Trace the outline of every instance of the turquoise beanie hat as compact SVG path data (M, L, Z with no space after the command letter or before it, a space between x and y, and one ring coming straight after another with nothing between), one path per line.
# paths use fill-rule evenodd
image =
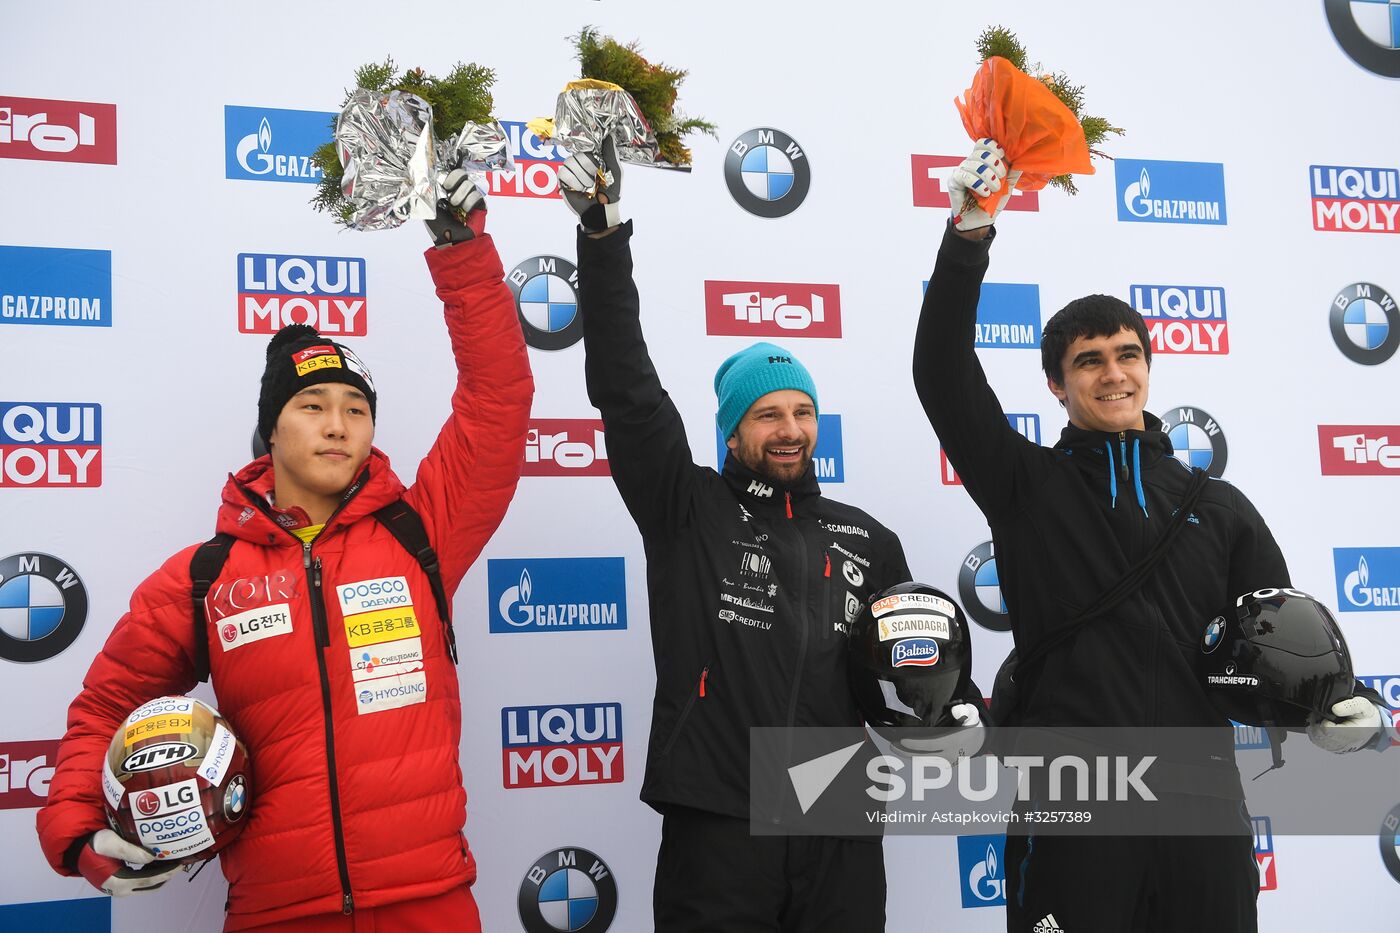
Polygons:
M724 439L731 437L743 416L756 400L770 392L786 389L798 390L807 394L815 407L818 401L814 383L807 369L786 349L770 343L760 342L731 355L719 367L714 378L714 387L718 402L716 422Z

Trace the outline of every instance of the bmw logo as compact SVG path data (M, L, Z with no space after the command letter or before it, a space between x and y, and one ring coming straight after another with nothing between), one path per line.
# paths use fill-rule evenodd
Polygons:
M616 913L618 893L616 883L610 868L596 854L580 848L565 847L547 853L536 860L522 881L518 897L518 909L525 933L604 933L609 927Z
M1400 884L1400 838L1396 838L1400 833L1400 804L1391 809L1384 819L1379 836L1380 849L1383 862L1391 876L1396 882Z
M72 569L61 560L46 554L31 552L11 555L0 560L0 658L17 662L37 662L56 656L71 645L83 628L88 610L88 598L84 584Z
M1400 347L1400 314L1394 298L1379 286L1365 282L1350 284L1337 293L1332 300L1329 321L1332 336L1338 348L1349 360L1364 365L1376 365L1388 361Z
M1325 12L1331 31L1344 52L1358 65L1375 74L1385 77L1400 78L1400 0L1324 0Z
M726 184L733 198L744 210L759 217L774 218L786 216L798 208L806 197L811 181L810 166L803 150L790 136L780 130L765 127L749 130L732 142L726 155L724 170Z
M1208 654L1214 651L1222 642L1226 624L1224 617L1216 617L1207 627L1204 633L1202 646L1203 652Z
M225 791L223 802L223 812L226 819L230 822L235 822L242 818L245 811L247 796L246 782L244 776L240 774L233 777Z
M966 555L959 573L958 586L961 603L975 622L988 629L1000 632L1011 631L1009 615L1001 592L992 541L981 543Z
M578 274L575 266L567 260L552 256L535 256L521 262L510 271L506 280L515 298L516 307L526 343L531 347L541 350L562 350L578 342L582 336L577 294Z
M1162 415L1162 429L1169 437L1175 455L1186 467L1203 469L1213 478L1220 478L1225 470L1228 454L1228 448L1224 434L1218 423L1204 410L1192 407L1180 407Z

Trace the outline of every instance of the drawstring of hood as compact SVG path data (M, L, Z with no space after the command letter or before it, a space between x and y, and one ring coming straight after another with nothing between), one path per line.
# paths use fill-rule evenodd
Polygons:
M1135 437L1132 454L1132 476L1136 500L1145 517L1150 517L1146 505L1141 473L1141 439ZM1109 468L1108 472L1109 482L1110 507L1115 510L1118 491L1118 476L1119 466L1116 464L1111 441L1105 441L1105 447L1108 458ZM1122 467L1125 482L1128 477L1127 454L1125 441L1119 441L1122 452Z
M1117 471L1115 466L1113 453L1110 441L1105 441L1105 446L1108 457L1110 488L1111 508L1116 509L1117 487Z
M1137 500L1145 518L1150 518L1145 502L1145 495L1142 483L1140 456L1140 438L1135 438L1133 453L1133 466L1134 482Z

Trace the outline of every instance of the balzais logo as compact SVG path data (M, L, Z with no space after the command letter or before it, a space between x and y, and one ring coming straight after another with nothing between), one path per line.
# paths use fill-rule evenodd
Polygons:
M1329 26L1341 49L1360 67L1382 77L1400 78L1400 2L1396 0L1323 0Z
M841 334L840 290L838 285L733 281L705 281L706 334L715 335L753 337L794 337L839 338Z
M310 160L316 149L331 140L336 113L225 105L226 177L230 179L318 184L324 173Z
M93 403L0 402L0 489L8 487L96 487L101 485L102 473L101 405Z
M992 631L1006 632L1011 630L1009 615L1000 587L993 542L986 541L973 548L965 557L959 572L958 583L959 594L963 607L976 623Z
M1001 906L1005 905L1005 834L982 834L957 837L959 876L962 908Z
M1321 471L1323 475L1345 475L1400 476L1400 425L1318 425Z
M1227 218L1223 164L1169 161L1118 159L1114 162L1118 204L1118 220L1124 222L1225 225Z
M844 463L842 433L842 416L838 414L819 414L817 443L813 452L812 471L818 481L826 483L844 483ZM716 426L715 433L717 445L717 464L721 471L729 449L724 439L720 434L720 429Z
M1335 343L1343 355L1354 362L1364 365L1377 365L1388 361L1400 346L1400 314L1395 299L1383 288L1372 283L1361 282L1351 284L1340 290L1332 300L1329 315L1329 328Z
M542 350L560 350L576 344L582 337L581 319L578 314L578 275L576 267L567 260L552 256L535 256L520 262L507 274L507 283L514 296L526 343L531 347Z
M1189 468L1201 468L1214 478L1220 478L1224 473L1228 457L1228 447L1224 433L1219 424L1204 410L1188 406L1168 410L1162 417L1162 431L1167 434L1176 457Z
M502 708L502 745L503 785L506 789L622 782L624 777L621 708L620 703L593 703L574 705L519 707Z
M953 169L964 161L965 156L926 155L912 154L911 159L913 194L913 206L920 207L951 209L951 203L946 188L946 183ZM1004 210L1009 211L1027 211L1038 212L1038 191L1024 191L1014 188Z
M117 164L117 139L116 106L111 104L4 96L0 94L0 158L105 164Z
M0 742L0 810L42 807L46 803L60 742L56 740Z
M1225 291L1222 287L1183 285L1145 285L1135 284L1130 286L1131 305L1145 320L1153 354L1227 354L1229 349Z
M523 879L518 892L518 910L525 933L605 933L615 916L618 897L617 883L609 866L590 850L569 846L550 851L536 860Z
M598 419L545 419L531 418L526 436L525 461L521 476L610 476L602 421Z
M501 121L506 132L514 164L514 171L497 171L487 173L488 195L535 198L559 198L558 167L568 156L568 150L554 142L545 142L527 128L525 123L516 121Z
M237 256L238 300L238 329L242 333L271 335L290 324L308 324L324 335L364 336L367 332L365 260L358 258L244 253Z
M1375 548L1334 548L1334 566L1337 583L1337 606L1342 611L1400 611L1400 547L1379 547Z
M1277 889L1276 865L1270 817L1265 816L1252 816L1254 836L1254 851L1258 866L1261 891Z
M100 250L10 246L0 246L0 324L26 324L111 327L112 269L110 251Z
M1314 229L1322 231L1388 233L1400 232L1397 216L1400 212L1400 170L1392 168L1372 168L1341 166L1311 165L1310 174Z
M1041 445L1041 428L1039 415L1032 413L1005 413L1011 427L1034 444ZM940 475L943 485L962 485L961 479L953 468L940 446Z
M811 169L803 150L793 139L781 130L764 127L747 131L732 142L727 152L724 167L725 180L732 197L746 211L759 217L774 218L788 215L799 207L807 195L811 180Z
M64 651L75 641L85 622L88 609L88 597L83 582L66 563L50 555L26 551L0 559L0 658L17 662L43 661Z
M626 605L624 559L620 557L598 558L488 559L488 598L489 630L493 633L540 632L578 630L594 631L626 629Z

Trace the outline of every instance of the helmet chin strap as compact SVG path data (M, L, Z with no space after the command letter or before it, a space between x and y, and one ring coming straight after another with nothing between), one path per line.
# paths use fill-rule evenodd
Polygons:
M1258 774L1253 780L1257 780L1266 774L1282 767L1285 763L1282 752L1282 746L1287 734L1286 730L1275 722L1273 705L1261 700L1258 703L1260 720L1270 744L1272 760L1271 766Z

